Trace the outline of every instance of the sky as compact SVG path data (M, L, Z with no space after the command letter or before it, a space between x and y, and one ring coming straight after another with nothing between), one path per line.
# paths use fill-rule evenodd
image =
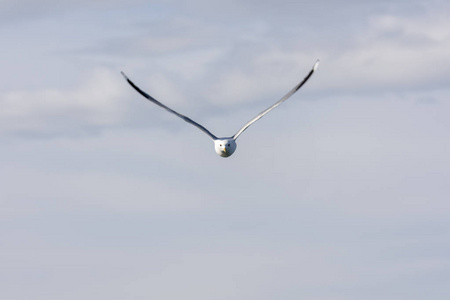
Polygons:
M99 299L296 300L391 300L446 299L450 297L450 87L450 4L446 1L328 1L251 1L159 0L64 1L0 0L0 35L2 39L0 67L0 298L12 300L33 299ZM280 98L307 75L317 58L322 63L307 84L286 102L247 129L238 140L238 148L231 158L219 158L209 136L139 96L119 74L123 70L137 85L167 105L201 123L217 136L230 136L255 115Z

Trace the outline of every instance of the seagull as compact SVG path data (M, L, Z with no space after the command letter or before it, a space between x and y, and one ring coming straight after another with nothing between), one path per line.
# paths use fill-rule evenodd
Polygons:
M320 61L318 59L311 70L305 78L285 95L271 106L261 112L248 122L231 137L222 137L218 138L203 126L188 117L177 112L162 103L143 91L138 87L122 72L121 73L129 84L139 93L150 101L182 119L188 123L196 127L205 133L213 140L215 148L215 152L222 157L229 157L234 153L237 147L236 140L248 127L285 101L301 88L309 79L318 67Z

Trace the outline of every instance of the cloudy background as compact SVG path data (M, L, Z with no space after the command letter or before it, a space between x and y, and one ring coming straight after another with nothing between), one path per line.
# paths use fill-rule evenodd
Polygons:
M445 299L450 297L450 86L450 6L447 1L210 1L196 0L138 1L68 1L0 0L1 71L0 100L0 299L259 299L311 299L315 300L366 299ZM282 96L306 75L318 57L322 64L308 83L290 100L248 129L239 139L237 152L227 160L216 156L211 140L202 132L146 101L126 84L119 72L124 70L138 85L166 104L200 122L218 136L232 135L248 120Z

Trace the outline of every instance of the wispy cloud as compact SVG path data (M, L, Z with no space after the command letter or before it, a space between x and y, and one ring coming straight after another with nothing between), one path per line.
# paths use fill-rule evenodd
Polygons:
M4 95L0 101L2 108L0 114L2 126L0 131L4 134L15 133L29 135L75 135L102 127L116 125L123 120L123 114L127 111L123 100L125 87L118 84L118 79L109 70L99 69L93 72L91 77L78 88L70 90L47 89L35 91L13 91Z

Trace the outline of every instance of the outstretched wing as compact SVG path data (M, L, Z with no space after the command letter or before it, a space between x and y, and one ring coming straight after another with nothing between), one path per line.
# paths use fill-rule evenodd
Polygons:
M177 112L166 106L151 96L144 92L138 87L122 72L121 72L124 77L131 86L139 93L150 101L163 108L179 117L188 123L189 123L195 126L201 130L209 136L214 140L218 138L214 135L204 127L198 123L194 121L188 117L181 114Z
M246 130L249 126L261 118L266 114L275 108L283 102L285 101L302 87L308 80L312 75L318 66L319 64L319 60L317 60L312 69L306 77L297 85L283 97L274 104L265 110L260 113L242 127L232 138L236 140L240 134Z

